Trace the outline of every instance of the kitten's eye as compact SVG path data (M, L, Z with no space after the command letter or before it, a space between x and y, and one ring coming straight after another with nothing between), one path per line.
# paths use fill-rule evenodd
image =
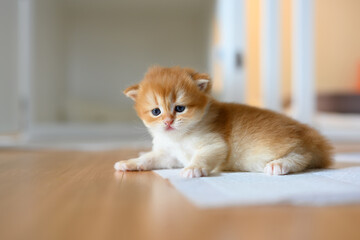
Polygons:
M154 116L158 116L161 112L162 111L158 108L156 108L151 111Z
M179 105L175 107L175 111L181 113L179 112L183 112L184 111L186 107L184 106Z

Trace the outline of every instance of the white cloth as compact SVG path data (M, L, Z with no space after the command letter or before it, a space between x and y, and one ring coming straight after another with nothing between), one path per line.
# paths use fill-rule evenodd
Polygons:
M221 207L247 205L283 204L304 205L330 205L339 204L360 203L360 166L354 166L338 169L330 169L312 170L307 172L280 176L268 176L262 173L236 172L231 172L221 173L220 175L201 178L185 179L179 176L181 169L156 170L155 172L162 177L169 180L173 185L177 189L193 203L199 207ZM342 162L349 162L349 160L359 163L360 158L360 154L342 154L336 156L336 160Z

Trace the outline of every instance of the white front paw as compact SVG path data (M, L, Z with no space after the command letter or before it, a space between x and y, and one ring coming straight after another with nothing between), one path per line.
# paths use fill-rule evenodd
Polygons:
M266 173L268 175L284 175L288 173L290 173L289 172L288 168L281 163L279 162L273 161L267 164L266 165L264 169L264 173Z
M208 176L208 172L205 168L195 167L186 167L181 171L180 175L185 178L196 178L201 177Z
M139 170L137 171L145 170L144 165L140 163L137 161L132 160L129 160L125 161L120 161L115 163L114 166L115 170L120 171L134 171Z

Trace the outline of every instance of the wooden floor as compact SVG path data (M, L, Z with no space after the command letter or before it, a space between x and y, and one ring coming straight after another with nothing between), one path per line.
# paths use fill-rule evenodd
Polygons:
M204 210L194 207L165 180L151 172L114 172L113 167L114 162L134 156L137 152L133 150L105 152L73 152L0 150L0 240L22 239L26 240L87 239L125 239L225 239L327 239L360 239L360 205L324 207L262 206Z

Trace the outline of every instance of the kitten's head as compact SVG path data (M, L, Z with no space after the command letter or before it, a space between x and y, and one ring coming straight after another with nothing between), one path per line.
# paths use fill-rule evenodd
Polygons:
M211 87L210 77L206 74L200 74L191 69L176 67L167 68L159 67L153 67L149 69L144 78L139 84L131 86L124 91L125 95L131 98L135 101L135 108L139 117L143 120L144 124L153 132L165 132L170 134L177 133L184 133L201 120L206 110L207 105L209 101L209 95Z

